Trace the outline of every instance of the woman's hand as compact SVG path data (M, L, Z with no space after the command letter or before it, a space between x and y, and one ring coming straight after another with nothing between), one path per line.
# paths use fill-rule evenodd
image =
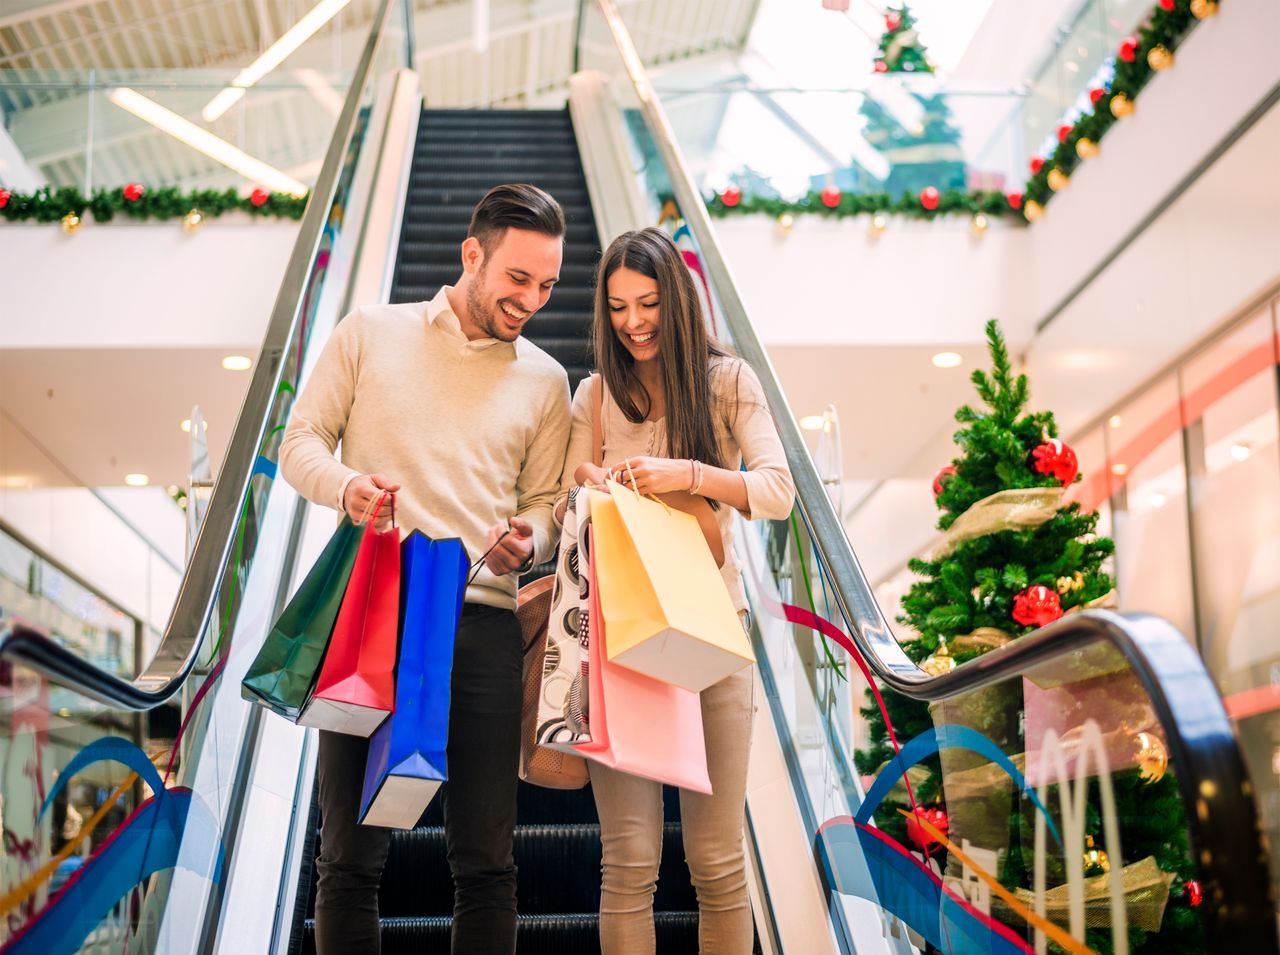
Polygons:
M615 481L633 488L641 494L661 494L674 491L689 491L694 471L693 466L688 459L676 459L642 456L636 456L616 463L609 469L610 475Z
M603 489L604 483L609 471L590 462L586 462L578 466L574 473L575 482L579 485L591 488Z

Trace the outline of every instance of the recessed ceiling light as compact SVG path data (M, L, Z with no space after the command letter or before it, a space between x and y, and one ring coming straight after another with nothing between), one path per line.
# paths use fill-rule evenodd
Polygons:
M1231 446L1229 454L1237 461L1242 462L1248 459L1252 453L1249 444L1237 443Z
M191 431L191 419L184 419L180 425L182 431L188 433ZM208 423L205 419L202 424L207 432Z
M149 484L149 476L143 473L130 473L125 476L125 483L130 486L137 487L145 486Z
M933 365L940 368L953 368L959 366L963 361L962 357L959 353L946 351L933 355L931 360Z
M824 423L824 416L820 415L809 415L801 418L799 423L804 430L821 430Z
M1123 422L1121 416L1117 415L1112 415L1109 420L1109 424L1111 428L1119 428Z
M252 361L248 356L235 355L226 356L222 361L222 367L227 370L232 371L243 371L248 370L252 365Z
M1164 506L1167 500L1164 494L1158 492L1150 494L1149 498L1149 502L1153 508L1160 508Z
M1129 469L1127 465L1122 463L1116 463L1111 466L1111 472L1116 475L1126 475Z

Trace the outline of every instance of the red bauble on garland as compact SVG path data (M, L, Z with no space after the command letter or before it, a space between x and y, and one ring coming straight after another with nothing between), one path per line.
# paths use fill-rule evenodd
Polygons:
M1159 6L1167 12L1173 12L1176 8L1176 0L1159 0Z
M731 186L723 190L719 195L720 200L725 206L732 207L736 206L741 202L742 194L740 189L735 186Z
M906 822L906 829L908 840L919 849L924 850L939 843L937 839L926 831L920 823L920 819L926 821L942 834L946 835L949 830L949 817L944 807L940 806L932 807L917 807Z
M1058 619L1064 615L1057 592L1043 585L1033 585L1015 595L1011 616L1018 623L1024 626L1041 627Z
M939 207L940 195L939 191L936 187L930 186L924 188L919 195L919 199L921 206L926 210L933 211Z
M1065 124L1058 127L1057 132L1057 137L1060 143L1065 143L1073 130L1073 126L1071 125Z
M1032 450L1033 466L1037 473L1054 476L1065 486L1071 484L1075 479L1079 470L1078 460L1074 450L1059 439L1049 439Z
M5 208L8 204L11 197L11 192L6 189L0 188L0 209Z
M1024 199L1024 193L1014 191L1007 194L1006 198L1009 206L1015 210L1019 210L1023 207Z
M874 71L877 73L887 73L889 68L887 62L883 60L876 60L874 64Z
M1184 885L1184 894L1190 907L1199 907L1203 902L1203 890L1201 884L1196 880L1188 880Z
M254 189L250 196L250 202L255 207L260 207L266 204L270 198L270 192L260 187Z
M1099 87L1090 90L1089 95L1092 104L1096 106L1107 93L1106 89Z
M136 202L141 199L145 192L144 187L140 184L135 182L131 182L122 187L122 195L125 200L131 202Z
M957 473L957 468L953 465L947 465L938 471L933 480L932 487L935 499L941 494L945 487L946 482L948 478Z
M1129 36L1122 41L1118 49L1118 55L1121 60L1127 63L1131 63L1135 61L1140 42L1136 36Z
M891 32L898 30L902 24L901 14L895 11L891 11L885 16L886 31Z
M1030 160L1029 167L1032 175L1035 176L1041 172L1045 164L1045 159L1042 157L1035 157Z
M837 187L833 185L828 185L821 191L820 200L825 207L830 208L835 208L839 206L842 196L841 190Z

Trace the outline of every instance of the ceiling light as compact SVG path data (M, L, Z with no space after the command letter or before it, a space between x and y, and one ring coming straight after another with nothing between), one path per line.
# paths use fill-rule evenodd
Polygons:
M1160 508L1164 506L1167 500L1164 494L1158 492L1150 494L1149 498L1149 503L1154 508Z
M351 0L323 0L314 7L232 80L231 85L219 92L203 110L202 115L206 122L212 122L218 118L245 94L245 89L254 85L264 76L271 72L347 5Z
M18 488L29 487L32 483L32 479L26 476L18 474L13 474L0 477L0 487L13 488Z
M149 484L149 479L148 475L141 473L128 473L124 478L126 485L134 487L142 487Z
M806 430L816 431L822 429L824 424L824 416L820 415L809 415L801 418L800 423L801 427Z
M1127 474L1129 469L1127 465L1122 463L1116 463L1111 466L1111 472L1116 475L1121 476Z
M247 370L252 366L252 362L250 358L246 356L236 355L225 356L222 362L222 366L225 370L232 371L243 371Z
M1079 65L1073 61L1068 61L1066 64L1066 69L1071 72L1075 73L1079 71Z
M120 87L111 90L107 97L111 102L242 175L248 179L274 191L302 197L307 191L306 186L275 168L251 156L234 146L130 88Z
M190 433L191 429L191 419L184 419L181 423L180 427L183 432ZM206 419L201 423L206 431L208 424ZM245 370L243 369L227 369L230 370ZM237 357L236 355L231 357Z
M1252 453L1249 444L1237 443L1231 446L1229 453L1236 461L1242 462L1248 459Z
M1123 424L1123 419L1118 415L1112 415L1109 420L1109 424L1111 428L1118 428Z
M954 352L944 351L933 355L931 361L934 366L940 368L951 368L958 367L963 361L962 356L958 353Z
M316 70L307 68L294 70L294 75L308 90L326 112L335 117L340 114L344 103L344 97Z

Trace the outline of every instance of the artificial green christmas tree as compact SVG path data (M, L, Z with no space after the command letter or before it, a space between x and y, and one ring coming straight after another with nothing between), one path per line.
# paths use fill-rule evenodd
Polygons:
M891 8L887 11L885 19L886 30L881 39L874 69L879 73L905 72L912 73L930 73L934 71L934 67L927 57L919 38L915 17L911 14L908 6L904 4L901 8Z
M943 191L964 189L966 184L966 166L960 142L961 131L954 125L945 94L923 95L912 93L911 97L920 107L919 123L909 127L900 122L899 118L870 96L864 97L859 111L864 120L862 136L890 165L889 172L879 187L893 197L907 192L915 196L923 188L931 186Z

